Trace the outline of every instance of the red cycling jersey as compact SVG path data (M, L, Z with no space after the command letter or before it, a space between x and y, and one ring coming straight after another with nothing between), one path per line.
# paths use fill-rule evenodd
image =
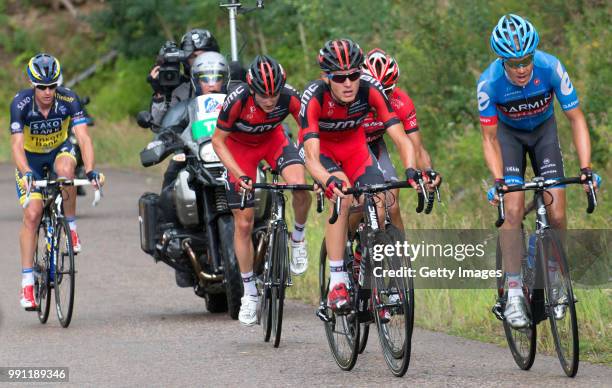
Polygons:
M415 132L419 130L416 114L416 111L413 102L406 92L396 87L389 97L389 101L395 112L402 123L407 134ZM379 121L374 111L369 112L362 125L365 131L367 142L370 143L376 141L384 135L386 128L381 120Z
M283 120L291 113L298 122L298 116L300 108L300 102L299 93L290 86L286 84L281 92L279 100L274 110L269 113L264 112L255 102L254 96L250 92L248 85L245 83L241 83L226 97L221 111L217 120L217 125L220 129L232 132L230 136L235 140L247 143L257 143L265 140L266 136L261 135L271 131L280 125Z
M364 184L383 183L384 179L373 156L367 146L362 123L370 110L376 111L385 128L400 122L392 108L380 84L370 76L362 74L357 95L354 101L349 104L341 104L332 97L330 88L323 80L314 81L307 85L302 95L300 114L300 143L312 138L320 138L320 161L329 172L344 171L352 185L359 181Z
M257 104L246 83L241 83L226 97L221 111L217 120L217 126L222 130L231 132L225 140L225 144L242 171L251 179L255 179L257 166L261 160L266 160L272 168L281 171L287 166L295 164L303 164L303 160L295 144L291 142L281 125L282 121L291 113L297 121L300 108L299 94L296 90L285 84L274 110L268 113L264 112ZM241 194L237 188L238 177L234 176L228 171L227 178L227 195L229 207L233 209L240 207ZM249 196L245 207L253 207L255 203L253 196Z

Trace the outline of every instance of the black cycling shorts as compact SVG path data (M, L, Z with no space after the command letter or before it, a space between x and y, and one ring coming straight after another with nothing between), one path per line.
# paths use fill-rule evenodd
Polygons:
M500 145L503 159L504 179L508 185L523 184L526 166L526 157L528 153L535 176L551 179L564 177L564 165L557 132L557 127L554 115L530 132L513 128L500 121L498 123L497 137ZM562 184L557 187L564 187Z

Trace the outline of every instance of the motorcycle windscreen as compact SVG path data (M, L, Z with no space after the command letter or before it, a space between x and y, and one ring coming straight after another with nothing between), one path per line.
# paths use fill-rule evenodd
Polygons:
M217 123L217 119L223 104L226 95L214 93L196 97L196 118L192 123L191 132L192 130L192 137L195 142L204 137L211 137L215 130Z

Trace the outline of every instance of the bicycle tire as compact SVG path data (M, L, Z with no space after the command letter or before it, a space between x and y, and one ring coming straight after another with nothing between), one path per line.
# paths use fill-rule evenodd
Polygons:
M514 360L518 367L523 370L529 370L533 365L536 353L537 333L537 326L532 316L532 323L529 328L519 329L513 329L506 320L503 320L503 328L508 345ZM497 278L498 299L503 299L505 304L505 294L506 274L504 270L502 278ZM496 270L503 270L503 265L500 241L498 236L497 242L496 255ZM530 291L524 283L524 292L529 305L533 299ZM533 308L529 309L533 312Z
M65 219L58 219L56 224L53 249L55 260L55 271L54 282L56 309L58 319L62 327L67 328L70 324L72 318L74 305L75 283L75 267L73 247L69 226Z
M544 234L538 245L539 252L543 258L541 267L544 273L545 285L546 308L557 353L562 369L568 377L576 377L579 365L579 337L574 297L567 259L556 232L549 229ZM558 267L556 271L561 280L555 288L551 281L551 277L549 271L551 259L554 259ZM554 295L556 287L562 287L565 297L563 303L559 303L560 297ZM555 316L555 308L565 306L563 318L559 319Z
M261 291L261 309L260 316L264 338L264 342L269 342L271 337L272 329L272 325L271 323L272 319L271 315L272 309L271 307L272 301L271 289L270 284L272 264L272 250L268 249L265 260L263 276L263 283Z
M353 313L353 319L349 319L349 314L335 314L331 309L327 307L325 312L330 321L324 323L327 341L335 361L342 370L349 371L353 368L357 360L358 354L360 333L360 326L357 317ZM326 304L329 285L328 266L328 262L326 246L326 240L323 239L320 252L319 273L319 280L321 303ZM334 334L344 337L343 343L339 343ZM341 352L340 346L346 343L346 352ZM343 331L337 332L337 325ZM351 279L352 273L348 281L352 283Z
M289 237L286 225L284 223L277 226L275 233L276 235L274 239L275 243L273 250L274 254L273 265L274 270L273 273L274 285L272 289L272 334L274 338L274 347L279 347L282 331L282 327L284 304L286 286L289 264L289 255L287 242Z
M365 351L367 344L367 343L369 336L370 323L360 323L360 333L359 346L358 353L361 354Z
M43 324L47 322L50 310L51 290L51 286L49 280L49 258L47 252L46 236L47 228L45 223L41 222L38 229L37 236L37 245L35 251L33 266L34 270L34 294L37 305L36 310L39 321Z
M394 376L401 377L407 372L410 362L414 316L414 289L411 277L373 277L372 303L374 307L373 312L378 332L379 340L385 361ZM374 232L372 242L367 246L384 245L395 245L397 241L404 241L404 234L392 225L388 225L384 231L381 230ZM381 261L380 265L394 271L410 266L410 260L403 256L395 256L391 258L388 257ZM389 322L383 322L381 316L385 309L389 317ZM371 253L371 248L366 250ZM372 260L369 256L366 260ZM374 262L370 268L374 268Z

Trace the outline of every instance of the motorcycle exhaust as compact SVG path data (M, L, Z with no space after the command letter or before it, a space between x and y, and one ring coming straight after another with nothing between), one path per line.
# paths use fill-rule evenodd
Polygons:
M223 280L224 276L221 274L217 275L208 273L203 271L198 261L195 253L189 244L190 240L186 239L182 241L182 247L188 255L195 270L196 274L201 281L204 282L214 281L215 282Z

